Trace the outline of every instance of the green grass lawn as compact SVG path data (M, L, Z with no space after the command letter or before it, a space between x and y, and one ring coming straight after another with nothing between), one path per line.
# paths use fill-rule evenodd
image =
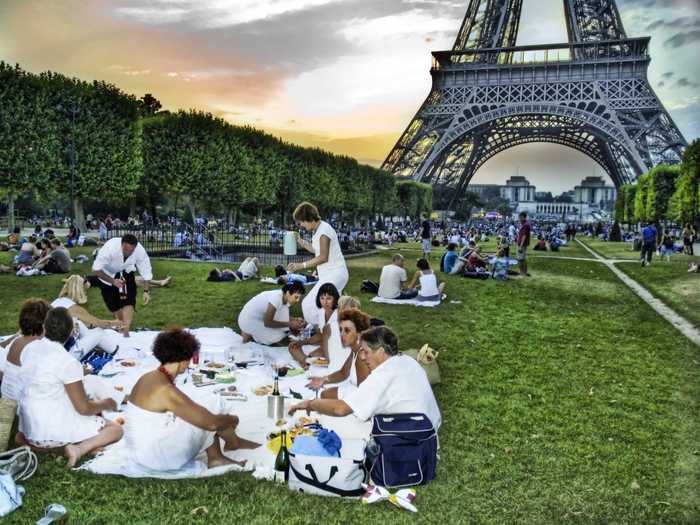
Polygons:
M690 274L686 271L690 260L700 261L700 256L693 257L679 254L674 254L669 262L654 254L652 265L643 267L636 262L639 258L638 253L633 262L616 264L619 269L637 281L679 314L695 325L700 327L700 276L696 274ZM624 243L606 243L602 241L594 241L586 240L585 243L601 254L609 253L613 254L618 253ZM612 255L617 258L623 258L616 255Z
M74 524L198 523L315 523L604 524L696 524L700 522L700 357L696 348L642 302L602 264L584 261L532 258L531 277L502 283L447 277L448 302L435 309L373 304L362 294L363 307L398 331L403 349L429 343L440 352L443 382L435 391L445 420L440 431L441 454L436 481L418 489L418 517L387 505L362 506L356 502L292 494L280 486L237 473L213 479L189 481L132 480L70 471L61 457L42 456L39 471L26 484L25 505L2 523L32 524L52 501L69 507ZM138 309L135 325L158 328L173 324L192 326L234 326L239 309L254 292L270 288L258 283L206 283L210 264L154 260L155 276L174 275L173 288L154 291L151 305ZM60 277L23 278L0 274L0 333L14 332L19 304L29 295L54 299L60 287ZM351 260L348 293L358 295L362 279L378 280L379 268L389 260L390 252ZM89 309L98 315L107 315L97 292L90 291Z

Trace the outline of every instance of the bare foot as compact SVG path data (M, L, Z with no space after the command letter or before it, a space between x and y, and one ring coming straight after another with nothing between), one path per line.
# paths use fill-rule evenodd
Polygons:
M235 443L226 443L224 446L224 450L229 451L244 449L253 449L257 448L261 446L261 444L248 440L238 437Z
M238 461L230 459L224 456L221 456L215 459L208 461L208 468L210 469L222 466L231 465L237 465L241 467L245 467L247 460Z
M166 287L169 286L172 281L172 276L170 276L168 275L162 282L162 287Z
M251 335L244 332L241 333L243 343L248 343L252 341L253 341L253 339Z
M27 440L25 435L21 432L17 432L15 436L15 443L19 446L26 446L30 444Z
M79 460L82 456L79 445L69 444L64 447L64 453L67 458L69 467L74 467Z

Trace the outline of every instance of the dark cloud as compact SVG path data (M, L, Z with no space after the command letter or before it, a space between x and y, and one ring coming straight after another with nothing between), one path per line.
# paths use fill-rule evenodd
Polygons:
M682 33L678 33L669 38L664 41L664 46L672 48L676 48L681 47L687 44L693 43L700 40L700 30L694 30L688 32Z
M662 77L665 79L669 79L673 77L674 76L674 72L672 71L668 71L664 73L663 72Z
M665 82L664 81L660 81L658 84L658 85L659 88L663 88L665 86Z
M700 86L697 82L691 81L685 77L682 77L676 81L675 86L683 88L684 87L698 88Z

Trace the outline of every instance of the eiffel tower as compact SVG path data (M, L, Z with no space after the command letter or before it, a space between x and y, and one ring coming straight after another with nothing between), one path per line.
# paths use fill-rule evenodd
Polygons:
M449 188L450 206L462 195L474 174L491 157L513 146L535 142L555 143L581 151L599 164L617 186L635 181L637 177L658 164L679 162L687 143L647 80L649 37L628 38L614 0L563 0L569 42L560 44L516 46L522 0L470 0L466 15L452 50L433 52L431 92L384 162L382 168L398 176Z

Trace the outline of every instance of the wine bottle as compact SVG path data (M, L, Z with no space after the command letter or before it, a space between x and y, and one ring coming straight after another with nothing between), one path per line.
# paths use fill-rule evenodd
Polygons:
M280 448L276 457L274 469L279 472L284 472L284 476L285 482L288 481L288 475L290 463L289 457L289 453L286 445L287 441L286 434L286 430L281 430L280 437L281 441L280 444Z
M272 394L274 396L278 396L280 395L279 388L278 379L278 375L275 375L274 382L274 386Z

